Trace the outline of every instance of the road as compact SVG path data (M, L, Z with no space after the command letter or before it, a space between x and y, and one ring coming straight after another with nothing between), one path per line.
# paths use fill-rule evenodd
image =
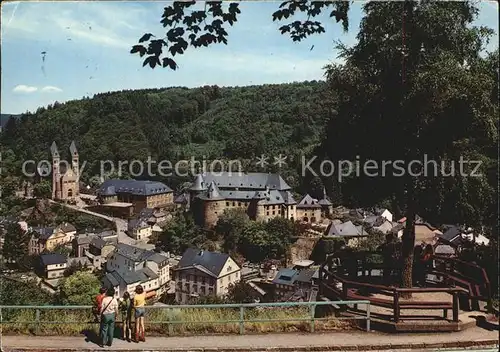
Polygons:
M101 218L111 222L114 222L118 236L118 242L121 243L137 246L144 249L153 249L155 245L148 244L143 241L138 241L128 236L126 232L128 227L128 221L123 219L108 216L87 210L73 205L62 203L57 203L73 210Z
M354 350L358 351L377 350L406 350L433 351L444 348L450 349L476 346L477 350L484 350L488 347L498 346L498 331L490 331L476 327L454 333L399 334L368 333L357 331L347 331L323 333L286 333L239 335L213 335L158 337L147 337L146 342L138 344L126 342L118 339L114 340L112 350L123 350L178 351L233 351L289 351L329 351ZM93 342L86 340L84 336L75 337L59 336L37 336L2 336L3 351L17 351L38 349L42 351L57 350L74 351L95 350L97 346Z

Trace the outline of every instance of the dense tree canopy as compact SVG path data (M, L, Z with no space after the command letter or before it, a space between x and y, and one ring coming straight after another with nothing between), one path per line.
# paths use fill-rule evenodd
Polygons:
M18 223L13 223L8 225L6 230L2 252L3 257L10 263L22 266L28 254L28 247L30 239L32 234L28 231L24 231Z
M197 161L219 159L241 159L243 164L256 171L270 171L255 166L256 157L264 153L270 156L282 153L288 155L286 168L281 168L291 186L300 186L300 154L308 152L319 143L328 112L335 107L331 100L326 98L325 82L305 82L300 83L230 88L211 86L193 89L177 88L138 90L98 94L91 99L86 98L40 109L35 113L22 115L17 122L7 125L0 137L4 175L22 176L22 163L27 160L49 160L49 149L52 141L56 141L63 160L67 160L70 141L75 140L80 156L81 181L94 183L101 169L100 163L109 160L115 164L114 176L117 177L118 161L147 160L148 156L155 161L168 160L173 163L194 157ZM185 181L190 181L190 177L162 177L154 163L151 168L154 174L174 189ZM28 165L27 172L34 172L34 165ZM16 183L20 180L5 180L6 184ZM40 186L36 189L45 192L46 188ZM105 165L104 172L113 171ZM142 175L147 179L155 176ZM0 184L4 183L0 175Z
M92 305L101 285L97 277L91 273L82 271L77 271L77 272L68 277L62 278L60 285L60 292L59 299L62 304L73 305Z
M496 189L491 176L496 168L494 147L498 141L496 123L498 115L497 100L492 94L498 85L498 72L492 72L490 62L494 56L484 58L480 55L492 30L471 26L479 10L470 2L369 2L364 7L366 15L362 21L357 44L351 48L340 47L347 64L328 67L328 81L338 96L338 113L330 122L321 153L335 161L346 160L377 163L378 174L374 177L366 172L349 179L343 187L350 189L351 196L359 199L363 197L367 205L388 198L394 198L406 214L408 220L403 239L403 255L406 259L403 286L411 285L411 268L414 237L414 221L417 213L432 222L466 223L470 226L490 225L490 234L494 226L491 206L496 200ZM464 175L458 165L460 159L482 161L479 177L472 175L474 166L466 165ZM434 160L438 167L425 173L425 168L407 170L411 162ZM391 163L381 175L384 160L394 161L401 160L406 170L402 173ZM456 163L455 172L451 174L452 164ZM342 148L349 142L350 148Z

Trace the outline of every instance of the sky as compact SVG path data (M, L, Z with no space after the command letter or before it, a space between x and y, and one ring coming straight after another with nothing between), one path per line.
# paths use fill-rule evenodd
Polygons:
M184 55L175 58L179 68L175 71L165 68L142 67L143 58L129 53L130 49L144 33L162 34L166 32L159 21L167 2L98 1L65 2L9 1L1 5L1 43L2 47L1 64L1 113L16 114L35 110L39 107L93 95L97 93L127 89L156 88L174 86L196 87L205 85L236 86L279 83L323 79L325 64L338 61L335 42L340 41L349 45L354 45L362 16L362 2L352 3L349 15L350 27L347 33L332 19L321 17L326 29L326 34L312 36L300 43L295 43L285 35L281 35L278 29L284 23L272 21L272 13L278 9L280 2L249 1L240 4L241 13L235 25L229 28L228 45L219 44L199 49L190 48ZM498 3L484 1L479 4L480 14L476 22L498 31ZM495 36L487 49L492 50L498 46L498 35Z

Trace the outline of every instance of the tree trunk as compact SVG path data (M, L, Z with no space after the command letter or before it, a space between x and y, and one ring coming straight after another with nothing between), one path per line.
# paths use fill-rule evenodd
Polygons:
M417 180L410 176L407 185L408 206L407 208L405 230L404 228L402 239L402 257L401 280L401 287L406 288L411 288L413 283L412 277L413 261L414 256L415 236L416 204L415 191ZM400 295L406 299L411 297L411 293L410 293Z
M413 254L415 243L415 213L409 211L407 215L406 224L403 234L402 239L402 256L403 260L401 280L401 286L404 288L412 288L412 276L413 258Z
M418 180L413 176L407 174L406 186L407 198L406 223L402 238L402 264L400 280L401 287L406 288L411 288L413 283L412 275L415 240L415 221L417 204L416 200L417 184ZM413 33L414 35L413 8L414 4L410 1L405 1L403 7L403 45L402 86L403 102L410 89L410 84L411 77L414 72L418 55L413 55L416 48L420 49L414 40ZM408 124L414 128L409 137L409 148L407 152L407 162L418 160L419 153L418 146L419 127L418 118L412 111L408 111L408 107L403 104L402 109L402 116L408 116ZM411 293L401 294L402 298L411 298Z

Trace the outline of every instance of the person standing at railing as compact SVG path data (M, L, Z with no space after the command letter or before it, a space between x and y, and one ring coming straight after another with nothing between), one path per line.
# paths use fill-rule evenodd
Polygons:
M100 289L99 293L95 298L94 302L93 311L94 317L96 322L98 322L100 321L101 309L102 301L106 294L107 289L103 287L101 288Z
M132 323L131 320L132 316L133 304L129 292L126 291L123 296L123 298L120 304L120 308L123 325L123 339L129 342L131 341L131 327Z
M111 287L106 293L106 297L102 300L101 317L101 340L102 338L101 348L105 345L112 346L113 339L114 335L114 330L116 318L118 311L119 306L117 300L114 296L115 296L115 290Z
M145 310L145 304L146 298L144 290L142 286L138 285L136 288L133 303L134 308L135 312L135 342L141 341L145 342L145 330L144 326Z

